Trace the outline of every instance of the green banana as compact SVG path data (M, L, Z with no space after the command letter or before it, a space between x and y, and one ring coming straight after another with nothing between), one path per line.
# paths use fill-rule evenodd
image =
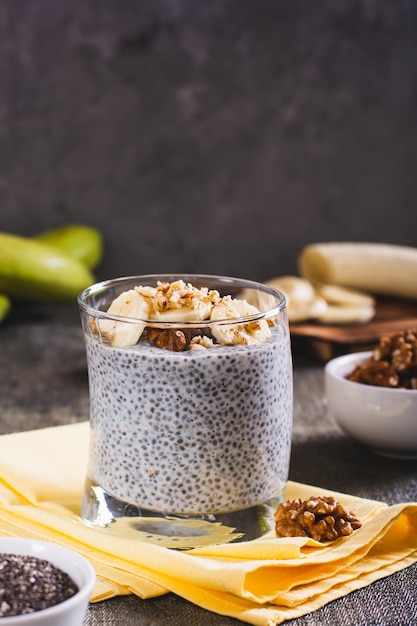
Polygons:
M11 308L11 303L9 297L4 294L0 294L0 322L2 322L7 316L8 315Z
M66 300L76 298L79 293L94 282L93 276L88 268L84 264L53 246L33 239L6 233L0 233L0 292L14 298L29 300Z
M72 224L61 227L40 233L34 237L35 240L52 245L71 256L79 260L90 269L94 269L98 264L101 259L103 246L102 237L100 233L97 229L87 226L76 224Z

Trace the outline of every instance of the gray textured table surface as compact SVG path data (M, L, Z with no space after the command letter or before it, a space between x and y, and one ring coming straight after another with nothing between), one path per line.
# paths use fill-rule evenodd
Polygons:
M76 308L71 306L17 307L9 320L0 327L0 434L8 433L85 420L88 416L88 383L83 339ZM290 476L293 480L369 498L382 500L390 504L417 500L417 463L384 458L376 455L344 435L327 414L323 393L323 365L298 354L294 356L294 424ZM417 624L417 566L413 566L331 603L314 613L285 623L300 626L315 625L364 626L401 626ZM143 601L134 596L122 597L91 605L84 626L138 625L143 626L232 626L243 622L205 611L170 593L160 598Z

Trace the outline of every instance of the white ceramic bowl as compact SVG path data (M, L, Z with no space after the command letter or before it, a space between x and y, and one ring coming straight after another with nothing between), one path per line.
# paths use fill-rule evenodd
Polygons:
M68 574L77 585L79 590L76 594L64 601L51 607L28 614L0 618L0 626L82 626L96 579L95 570L88 560L76 552L55 544L43 541L21 538L2 538L0 540L0 553L28 555L47 560L55 566Z
M368 361L371 352L360 352L334 358L325 365L325 391L329 413L344 432L381 454L409 459L417 459L417 390L399 389L374 386L348 381L346 376L352 372L356 364Z

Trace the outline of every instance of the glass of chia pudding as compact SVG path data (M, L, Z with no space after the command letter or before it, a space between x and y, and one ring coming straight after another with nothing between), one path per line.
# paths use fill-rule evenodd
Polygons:
M79 295L79 303L87 356L90 402L90 442L88 466L81 513L85 522L109 531L170 547L185 549L209 544L248 540L260 537L273 528L273 514L283 497L287 479L291 445L293 400L291 348L285 299L281 293L266 285L237 278L200 275L146 275L114 279L95 284Z

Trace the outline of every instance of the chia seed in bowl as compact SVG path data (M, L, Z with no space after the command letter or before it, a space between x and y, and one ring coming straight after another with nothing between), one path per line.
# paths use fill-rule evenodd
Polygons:
M0 622L2 626L73 626L82 626L96 580L95 571L90 561L76 551L54 542L20 537L0 537Z
M31 555L21 554L0 553L0 618L27 614L42 610L64 601L78 592L79 588L69 575L46 560Z

